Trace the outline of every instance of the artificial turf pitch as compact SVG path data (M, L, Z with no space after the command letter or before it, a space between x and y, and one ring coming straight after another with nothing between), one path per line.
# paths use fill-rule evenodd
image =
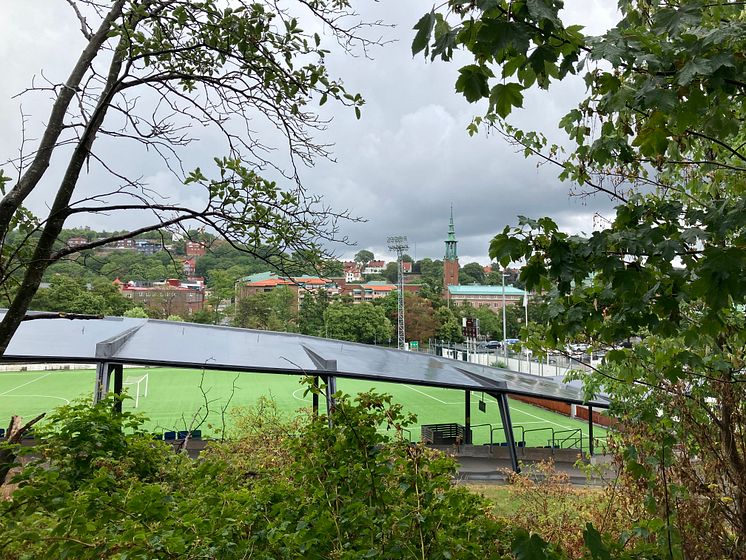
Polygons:
M136 378L148 373L148 396L142 396L145 386L141 384L138 412L149 418L145 428L155 431L184 430L192 428L195 415L205 410L205 400L209 401L210 415L201 427L204 436L213 435L222 424L221 412L230 397L229 409L254 405L261 396L271 397L285 416L290 417L299 409L311 407L311 394L304 395L306 387L298 376L226 372L163 368L125 368L124 378ZM95 369L73 370L0 372L0 426L14 414L29 418L78 398L90 398L94 388ZM393 395L393 401L403 405L404 410L417 415L417 423L409 428L412 440L419 440L420 424L449 423L464 423L464 391L337 378L338 390L351 395L370 390ZM577 420L511 399L510 410L517 440L523 437L528 447L549 445L554 429L556 441L569 438L564 447L577 436L571 430L581 430L584 440L583 447L587 448L588 427L586 422ZM479 411L480 393L471 393L471 418L474 444L490 443L490 432L493 442L498 444L504 441L498 408L495 400L485 395L486 411ZM124 410L135 410L133 398L124 402ZM603 429L594 427L594 437L599 438L606 436ZM136 385L127 385L128 392L134 394ZM231 415L225 414L229 423Z

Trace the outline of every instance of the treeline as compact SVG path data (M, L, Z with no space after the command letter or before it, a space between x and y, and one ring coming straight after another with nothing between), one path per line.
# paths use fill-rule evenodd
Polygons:
M343 297L331 297L326 292L296 294L294 290L280 288L235 301L235 283L239 278L271 269L271 260L247 254L202 232L190 232L189 238L205 243L208 249L205 255L195 257L195 275L206 279L206 297L203 309L184 317L170 316L177 319L210 324L228 324L240 327L291 332L372 344L390 344L396 341L397 304L395 293L371 303L355 304ZM132 250L85 251L51 265L45 273L45 284L36 294L31 307L36 310L122 316L126 315L166 319L169 315L159 306L136 308L138 304L123 296L113 281L156 282L169 278L186 279L183 264L185 240L168 244L165 249L149 255ZM462 342L462 318L479 318L482 335L487 339L502 338L502 315L489 309L467 306L448 306L442 297L443 283L443 261L426 258L416 261L405 255L412 264L412 272L407 275L406 281L420 284L419 294L405 294L407 340L423 341L435 339L451 342ZM334 278L344 276L343 262L330 260L312 266L304 254L285 262L282 272L289 275L316 275ZM467 263L460 272L460 283L498 284L503 280L499 272L486 273L479 263ZM523 307L508 306L506 313L506 330L508 337L518 337L525 320ZM118 233L69 228L60 238L61 245L76 237L92 240ZM364 276L364 280L397 281L397 264L390 263L381 274ZM541 320L542 306L529 306L530 320ZM509 270L505 283L518 284L517 271ZM154 231L148 239L165 239L164 235ZM6 302L10 301L12 291L5 294Z

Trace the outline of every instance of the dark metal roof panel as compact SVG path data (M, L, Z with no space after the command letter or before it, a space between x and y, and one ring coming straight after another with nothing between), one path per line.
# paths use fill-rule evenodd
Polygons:
M116 361L126 363L164 365L178 367L302 374L334 374L345 377L490 392L499 391L577 403L584 402L582 389L555 382L551 379L419 353L294 334L155 320L110 318L88 320L44 319L25 321L18 330L2 360L15 361L21 359L84 362ZM593 406L608 407L607 399L594 399Z

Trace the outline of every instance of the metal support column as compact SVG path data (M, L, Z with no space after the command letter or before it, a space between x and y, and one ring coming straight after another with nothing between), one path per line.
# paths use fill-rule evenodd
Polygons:
M319 377L316 375L313 379L312 404L312 412L314 418L318 417L319 405L319 396L318 392L319 386Z
M593 408L589 404L588 409L588 419L589 425L588 423L589 435L589 456L594 456L594 449L593 418Z
M509 410L508 399L506 393L500 393L494 395L498 403L502 424L509 450L511 462L511 466L514 472L519 473L520 469L518 465L517 450L516 444L513 432L513 428Z
M466 389L465 394L465 444L472 444L471 427L471 391Z
M121 396L123 387L123 364L111 364L110 368L110 372L113 372L114 376L114 386L113 390L116 396L119 397ZM122 411L122 403L121 399L117 399L115 403L114 408L116 412L121 413Z
M328 376L325 378L326 386L326 395L327 415L330 428L332 425L332 419L331 415L335 407L335 404L333 396L337 391L336 382L336 377L332 376Z
M97 364L96 373L96 377L93 395L93 403L95 404L99 402L105 397L109 390L110 375L113 364L106 362L101 362Z
M113 373L113 390L116 395L121 395L123 387L123 364L108 362L101 362L97 365L96 374L96 379L93 396L94 405L105 398L109 391ZM121 413L121 401L114 408Z

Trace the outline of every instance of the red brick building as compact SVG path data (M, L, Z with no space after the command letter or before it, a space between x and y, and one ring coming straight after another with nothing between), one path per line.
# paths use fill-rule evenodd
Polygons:
M203 309L205 302L205 294L204 283L198 282L182 282L177 279L170 279L163 282L142 283L132 282L125 284L118 284L123 296L133 300L137 306L154 310L163 318L174 315L186 318Z

